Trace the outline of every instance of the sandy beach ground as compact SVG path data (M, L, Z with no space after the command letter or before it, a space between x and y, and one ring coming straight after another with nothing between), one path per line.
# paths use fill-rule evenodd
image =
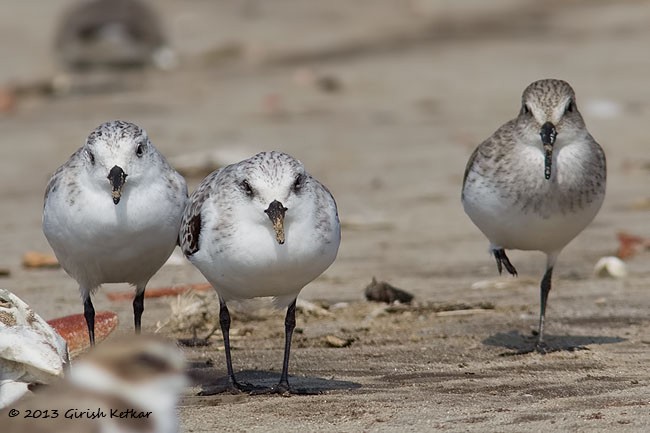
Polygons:
M133 121L144 127L157 147L170 158L216 149L227 163L273 148L293 154L330 189L338 201L344 236L336 263L302 292L301 297L327 307L328 314L299 313L290 370L293 385L322 393L310 396L196 396L198 385L183 397L179 411L184 432L237 431L596 431L621 432L650 430L650 295L650 250L628 259L625 279L596 278L592 269L600 257L616 254L618 231L650 237L650 154L648 150L650 1L518 1L368 0L352 2L162 0L155 2L179 57L179 67L169 72L151 70L119 79L111 91L93 85L56 97L34 95L19 98L14 108L0 115L0 266L11 272L0 284L16 293L46 319L83 312L76 284L63 270L25 270L20 262L27 250L51 252L41 230L42 197L48 178L101 122L116 118ZM604 148L608 159L608 192L603 208L592 224L565 249L558 262L547 314L548 341L556 348L584 345L586 350L502 357L532 343L537 324L539 285L544 266L543 254L515 251L509 255L521 275L516 279L498 276L485 239L465 215L459 200L464 165L475 146L518 112L521 92L531 81L550 76L571 82L590 132ZM58 16L71 1L30 2L6 0L0 15L0 85L37 82L61 74L51 50ZM234 365L242 380L272 383L278 378L282 361L283 312L234 315ZM415 305L387 309L363 299L363 290L373 276L415 294ZM206 383L226 375L219 332L207 348L186 351ZM198 271L183 261L165 266L149 283L150 288L205 281ZM116 311L121 321L116 334L132 333L131 302L110 302L105 292L130 289L125 285L110 285L96 294L95 309ZM170 315L170 298L147 299L142 327L149 333ZM350 342L347 347L328 347L328 335ZM163 331L173 337L190 337L190 333ZM191 189L201 179L189 178Z

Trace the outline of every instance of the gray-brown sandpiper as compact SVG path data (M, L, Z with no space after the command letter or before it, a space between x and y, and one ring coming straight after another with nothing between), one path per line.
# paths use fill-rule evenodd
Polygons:
M518 116L503 125L490 137L479 145L468 160L463 181L462 200L465 212L488 239L500 274L503 267L515 277L517 272L505 253L505 249L537 250L545 253L547 258L546 271L541 282L541 297L538 339L535 347L540 353L548 350L544 342L544 320L553 269L561 250L594 219L604 201L606 185L606 159L602 149L589 133L577 107L574 90L567 82L555 79L543 79L532 83L523 92L521 109Z

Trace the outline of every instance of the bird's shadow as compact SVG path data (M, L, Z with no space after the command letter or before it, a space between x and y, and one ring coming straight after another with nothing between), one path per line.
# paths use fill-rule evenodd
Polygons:
M361 384L349 381L308 376L289 376L289 382L291 386L293 394L314 395L321 394L329 391L359 389ZM194 384L201 387L201 394L207 395L225 392L229 389L229 384L228 377L224 375L222 371L216 369L203 363L196 363L197 365L190 364L188 373ZM259 389L270 388L277 384L281 374L277 372L254 370L245 370L234 373L238 382L250 384ZM214 392L214 390L224 390Z
M626 339L619 337L596 336L552 335L546 334L544 340L546 342L544 353L565 351L570 352L580 350L588 350L587 346L594 344L612 344L626 341ZM490 346L501 347L511 350L509 352L505 352L499 355L504 356L523 354L536 351L536 346L537 336L533 335L524 335L514 330L506 333L497 333L483 340L483 344Z

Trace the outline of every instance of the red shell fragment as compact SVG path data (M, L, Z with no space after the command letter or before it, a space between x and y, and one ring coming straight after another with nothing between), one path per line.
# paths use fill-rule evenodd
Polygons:
M76 314L46 321L67 341L69 353L72 357L90 347L87 325L83 314ZM97 343L106 338L118 325L118 318L116 313L109 311L102 311L95 314L95 338Z
M147 289L145 292L145 298L155 298L169 296L174 296L185 293L191 290L198 291L208 291L212 286L208 283L199 283L197 284L186 284L169 287ZM121 292L105 292L108 299L112 301L129 301L133 299L134 295L134 291L125 291Z
M639 236L633 235L623 232L619 232L617 235L619 243L619 247L617 253L618 258L625 260L637 254L645 249L650 249L650 238L646 238Z

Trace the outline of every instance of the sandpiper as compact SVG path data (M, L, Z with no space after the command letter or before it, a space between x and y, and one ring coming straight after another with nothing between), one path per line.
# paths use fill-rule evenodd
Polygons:
M85 144L71 156L69 160L55 172L47 185L43 215L43 231L63 269L79 283L90 340L94 345L94 320L95 312L90 295L103 283L131 283L137 288L133 303L135 330L140 331L146 284L170 256L177 243L181 218L187 199L187 188L184 178L173 169L151 143L145 131L135 124L122 121L111 121L98 126L88 137Z
M490 137L478 146L469 159L465 172L462 193L462 202L466 213L488 239L500 274L503 267L515 277L518 273L506 255L505 249L536 250L545 253L547 258L546 271L541 281L541 298L538 335L536 351L543 352L549 350L544 342L544 320L553 269L561 250L594 219L604 201L606 185L606 162L603 150L588 132L577 106L574 90L567 82L555 79L543 79L530 84L523 92L521 109L518 116L503 125Z
M277 307L288 307L285 320L285 345L283 366L279 384L266 392L289 393L288 368L291 340L295 324L296 299L302 288L326 270L336 257L340 241L340 225L335 201L329 191L306 171L303 164L287 154L278 152L262 152L248 159L221 169L206 177L191 196L183 218L180 234L181 246L188 259L198 268L218 292L220 303L220 322L223 335L230 391L257 391L256 387L238 382L233 373L229 341L230 315L226 304L228 300L262 297L273 297Z

